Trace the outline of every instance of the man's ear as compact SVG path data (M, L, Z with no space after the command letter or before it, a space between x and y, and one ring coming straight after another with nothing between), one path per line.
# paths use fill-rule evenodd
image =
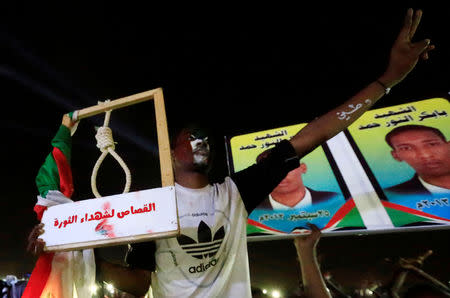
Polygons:
M396 160L400 162L403 161L398 155L396 151L394 150L392 150L391 153L392 157Z
M300 163L300 168L301 174L305 174L307 171L307 165L304 163Z

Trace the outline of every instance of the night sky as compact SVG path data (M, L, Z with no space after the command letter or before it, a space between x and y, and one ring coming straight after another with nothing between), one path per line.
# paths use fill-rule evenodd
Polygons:
M159 87L163 87L169 130L191 119L213 129L216 146L216 168L211 174L211 181L220 181L227 172L224 144L224 137L310 121L336 106L382 74L386 65L390 48L399 30L408 7L378 5L373 1L372 6L314 6L301 8L285 6L255 7L247 12L241 7L201 8L207 10L177 11L127 5L45 6L19 4L9 8L0 28L1 54L0 74L2 90L2 168L0 275L14 274L20 277L33 269L35 259L26 253L26 237L37 221L32 209L36 201L37 191L34 180L40 166L51 149L50 142L58 127L64 113L94 105L100 100L119 98ZM412 257L431 249L435 252L426 262L425 269L445 282L449 276L449 230L356 236L323 237L318 247L323 270L329 270L334 277L346 286L358 287L364 280L388 280L395 266L392 262L397 256ZM419 63L415 70L387 96L376 104L376 108L436 97L449 97L450 45L448 37L449 9L428 5L412 6L425 10L416 39L430 38L436 46L428 61ZM116 148L126 158L133 175L132 190L159 187L159 168L152 105L146 103L113 113L110 123L118 143ZM251 275L254 287L280 288L285 292L295 288L300 276L292 240L249 243ZM76 199L91 198L89 182L91 170L100 153L95 146L94 127L102 124L103 116L82 120L74 139L73 167ZM105 195L121 192L124 182L121 169L112 162L102 168L99 178L100 192Z

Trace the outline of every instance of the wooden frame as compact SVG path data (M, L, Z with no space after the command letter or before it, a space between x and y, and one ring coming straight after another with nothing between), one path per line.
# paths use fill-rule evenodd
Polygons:
M174 178L170 150L170 146L165 109L162 87L118 99L108 102L86 108L76 111L76 121L103 113L109 110L113 110L140 103L153 99L155 108L156 124L158 139L159 155L160 161L162 186L170 186L174 185Z
M146 234L134 235L105 239L89 240L72 243L51 244L44 249L47 251L62 251L115 245L133 242L138 242L158 238L167 238L179 235L178 209L177 211L172 162L163 93L161 88L158 88L136 94L75 111L72 116L73 120L79 120L100 114L110 110L114 110L140 103L150 100L154 101L157 134L158 142L162 188L156 189L156 193L162 192L167 194L168 198L170 197L174 198L176 213L176 230L165 231ZM51 207L43 215L42 222L52 228L48 230L49 235L41 235L44 240L48 237L58 238L58 233L53 226L53 217L56 221L57 214L68 214L69 210L73 209L77 206L69 204L64 204ZM92 205L97 205L104 201L109 200L115 201L114 197L125 196L132 198L135 194L139 197L138 191L133 193L122 194L77 202L76 204ZM173 215L169 216L173 226L175 222ZM152 190L143 191L145 194ZM59 207L60 211L56 212Z

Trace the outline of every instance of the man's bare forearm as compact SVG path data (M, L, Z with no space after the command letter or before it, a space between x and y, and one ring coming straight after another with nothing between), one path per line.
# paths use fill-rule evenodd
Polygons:
M384 87L376 81L374 81L343 104L333 109L327 113L311 122L301 130L290 140L299 157L306 155L319 145L326 141L345 129L378 101L385 93ZM385 82L382 84L387 84L386 87L394 85L390 82Z
M304 247L297 250L300 263L303 284L306 297L322 298L330 298L331 296L322 277L318 262L317 261L315 249L311 248Z
M346 102L310 123L292 138L291 142L296 151L298 156L301 157L305 155L321 144L345 129L378 101L387 92L386 88L391 88L400 82L413 70L420 58L427 60L429 51L434 49L434 46L430 44L430 40L426 39L416 42L411 41L413 38L422 16L422 11L419 10L414 13L413 9L408 9L403 26L391 49L389 61L386 70L383 75L360 91Z

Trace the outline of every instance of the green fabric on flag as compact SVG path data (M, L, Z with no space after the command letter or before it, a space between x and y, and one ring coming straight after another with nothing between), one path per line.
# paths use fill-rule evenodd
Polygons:
M430 220L424 217L408 213L403 211L397 210L390 208L385 208L392 222L395 227L400 227L408 224L427 221L431 221Z
M255 226L248 224L247 223L246 232L248 234L256 233L267 232L265 230Z
M51 152L46 158L43 164L39 170L36 179L36 184L40 195L45 198L49 190L58 190L60 182L59 177L58 169L52 154ZM69 163L71 159L71 149L72 141L69 129L65 126L61 125L51 143L53 147L59 148L66 158Z
M348 212L346 216L338 223L336 227L338 228L343 227L365 227L364 223L359 212L357 208L353 208L350 212Z

